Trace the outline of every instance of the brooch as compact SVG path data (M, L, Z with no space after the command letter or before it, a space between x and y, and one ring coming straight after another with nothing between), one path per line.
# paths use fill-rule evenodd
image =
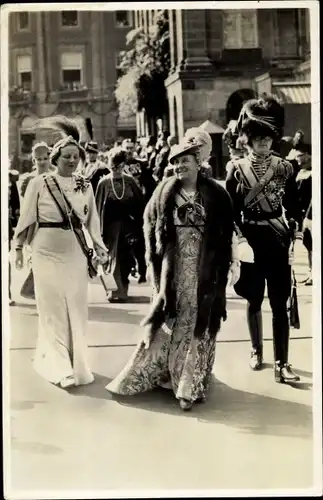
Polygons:
M73 174L73 176L75 180L76 186L74 189L75 192L80 192L85 193L88 188L90 184L89 180L85 177L83 175L77 174Z
M89 209L87 205L85 205L84 208L84 215L87 215L89 210Z

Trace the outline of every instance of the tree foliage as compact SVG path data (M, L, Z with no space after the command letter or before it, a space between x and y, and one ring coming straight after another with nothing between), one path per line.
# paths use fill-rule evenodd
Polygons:
M121 58L120 66L121 76L118 80L115 94L119 109L120 116L127 117L145 108L148 117L161 118L167 109L167 95L164 82L168 75L170 67L169 31L168 14L167 10L161 10L156 14L155 22L146 34L142 28L134 29L128 33L126 43L127 49L120 54Z

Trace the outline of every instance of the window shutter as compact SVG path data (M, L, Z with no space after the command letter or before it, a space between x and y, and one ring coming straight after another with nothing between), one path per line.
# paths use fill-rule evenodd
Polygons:
M251 48L258 48L258 27L257 10L241 10L241 26L242 48L246 49Z
M61 57L61 66L63 70L82 70L82 53L78 53L68 52L67 53L63 53Z
M32 70L32 63L31 56L27 55L29 56L18 56L17 61L17 65L18 73L31 72Z

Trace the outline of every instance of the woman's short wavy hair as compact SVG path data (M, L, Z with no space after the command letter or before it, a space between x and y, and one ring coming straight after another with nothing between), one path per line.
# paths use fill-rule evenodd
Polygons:
M51 164L56 167L57 165L58 158L60 157L61 151L64 148L71 145L75 146L78 148L82 162L85 162L86 157L86 153L84 149L71 135L67 137L60 140L56 143L55 144L51 152L50 157Z

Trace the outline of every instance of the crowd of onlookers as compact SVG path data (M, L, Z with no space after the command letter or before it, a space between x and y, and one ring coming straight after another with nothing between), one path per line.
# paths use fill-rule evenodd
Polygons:
M100 147L94 140L83 144L87 157L86 162L80 167L81 173L89 179L95 193L101 178L110 173L109 160L112 152L118 149L124 153L123 173L134 178L142 193L144 206L149 199L156 186L162 179L173 175L173 167L168 161L172 148L177 146L177 138L166 131L161 131L157 137L151 136L145 139L134 141L128 138L115 142L112 148ZM309 266L309 275L306 280L306 285L312 285L311 271L312 267L312 192L311 169L311 145L305 142L303 132L298 130L293 137L283 137L275 153L286 159L293 165L297 189L298 202L302 208L298 222L299 228L299 234L302 234L304 244L308 252ZM36 174L51 168L48 159L40 157L32 160L32 171L20 174L13 164L9 171L9 237L11 240L19 215L20 200L24 195L29 182ZM223 138L228 147L230 159L243 157L247 152L241 140L235 141L234 123L230 123ZM213 176L213 169L207 161L203 166L203 173L207 176ZM139 260L143 260L144 251L142 248ZM145 275L140 275L140 280L145 282ZM134 268L131 273L135 274Z

